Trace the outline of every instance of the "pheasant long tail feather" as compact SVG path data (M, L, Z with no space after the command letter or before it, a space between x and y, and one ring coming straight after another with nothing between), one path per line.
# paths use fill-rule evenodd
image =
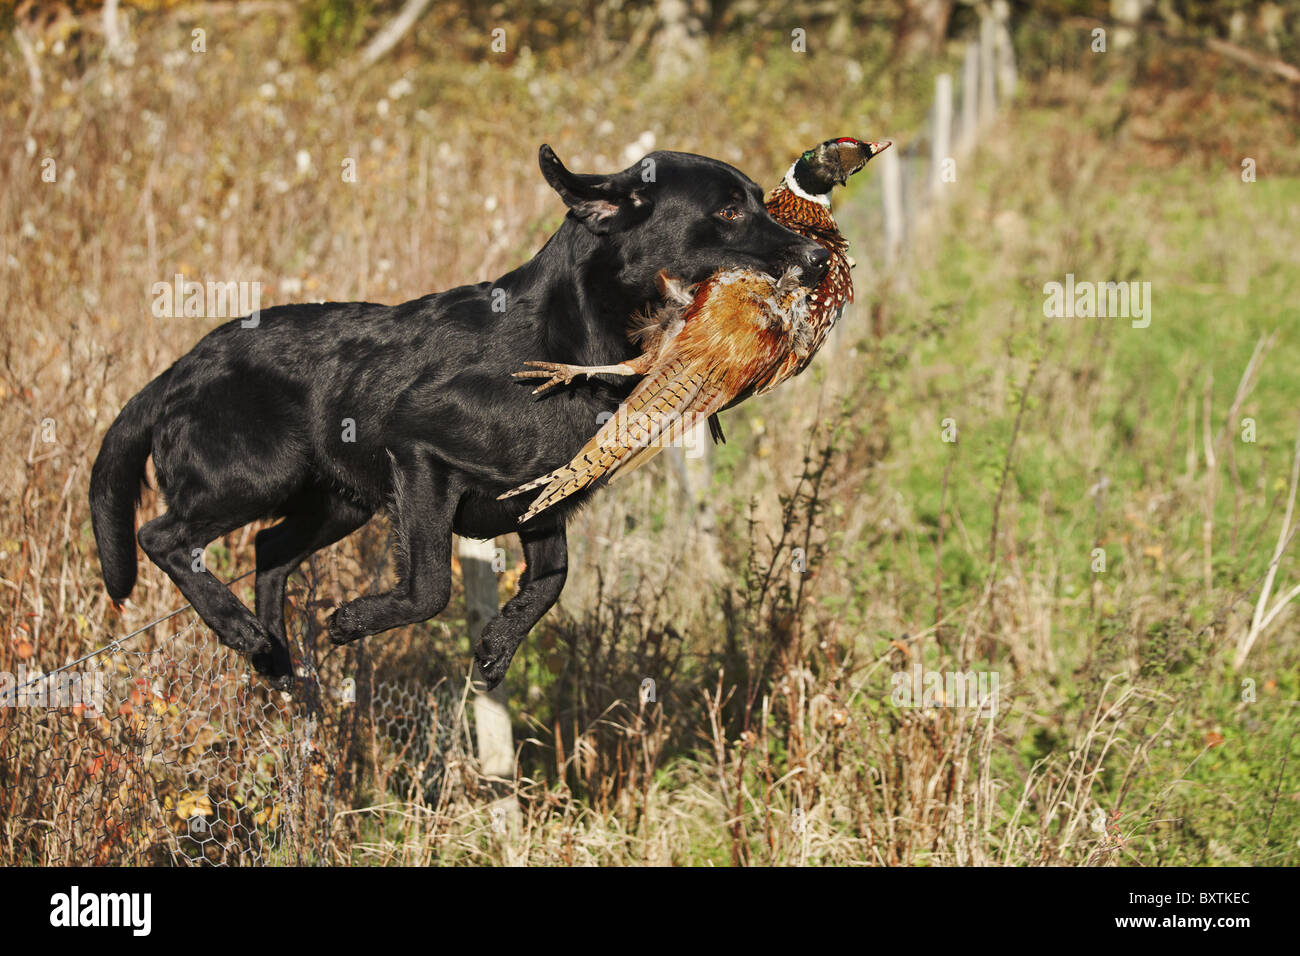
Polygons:
M686 380L677 380L665 389L673 405L664 414L650 413L650 429L643 431L638 428L636 434L649 434L646 439L633 438L639 444L610 471L610 482L621 479L653 458L673 441L684 441L686 434L700 422L721 409L727 399L724 376L717 372L711 374L701 370Z
M642 382L620 409L580 451L571 461L551 472L503 494L502 498L545 486L520 519L521 523L604 477L625 474L654 457L678 429L682 432L720 408L725 401L724 379L721 373L689 368L686 362L678 359Z
M501 496L506 497L518 492L545 485L544 491L534 499L527 510L519 519L520 523L526 522L537 514L590 485L616 466L619 458L631 452L629 448L615 447L589 453L585 449L567 464L536 480Z
M551 482L558 473L569 467L567 464L562 468L545 474L537 478L520 485L498 496L498 500L502 500L543 486Z
M587 442L574 458L561 467L514 488L497 497L503 499L548 485L563 487L587 474L592 475L588 480L571 488L561 498L580 490L596 478L617 466L620 459L639 449L629 441L630 436L639 436L642 430L641 413L655 398L674 372L681 372L681 363L676 363L642 383L635 389L615 416L607 421L592 439Z

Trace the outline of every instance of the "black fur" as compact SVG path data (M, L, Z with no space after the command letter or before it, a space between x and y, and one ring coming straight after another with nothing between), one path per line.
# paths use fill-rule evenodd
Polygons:
M392 591L347 601L330 618L330 639L338 644L435 616L449 601L452 533L481 538L519 532L527 565L516 593L486 626L475 655L489 686L500 682L519 644L561 593L568 566L564 522L586 493L520 527L516 521L528 502L496 496L567 461L627 393L628 383L582 382L538 399L510 374L531 359L586 365L616 363L634 355L625 330L632 312L660 301L654 276L661 269L694 283L725 267L752 267L776 274L796 264L814 281L825 268L825 250L776 224L764 210L759 187L728 164L689 153L655 152L643 163L609 176L572 174L546 145L539 150L543 175L570 208L564 223L532 260L495 281L464 286L394 306L360 303L283 306L264 311L257 326L244 329L238 319L218 327L128 402L105 436L89 485L93 525L109 595L120 602L135 585L134 514L149 454L169 510L139 529L139 545L169 576L223 643L245 653L275 686L289 687L293 671L282 618L286 578L306 557L357 530L382 508L392 515L400 582ZM195 549L254 520L273 516L284 520L256 535L256 617L210 572L193 570ZM343 441L346 418L355 421L355 441Z

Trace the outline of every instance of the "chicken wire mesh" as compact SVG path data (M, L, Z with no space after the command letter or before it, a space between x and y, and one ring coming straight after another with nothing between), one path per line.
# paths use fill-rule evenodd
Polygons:
M0 850L11 863L34 865L306 865L346 861L350 823L338 824L339 811L365 806L375 793L437 803L449 764L465 766L470 736L464 694L457 695L446 682L378 679L379 669L363 650L317 654L320 642L298 634L299 683L293 696L270 689L188 611L159 628L107 646L67 669L21 675L19 685L0 690ZM313 621L303 626L314 638L320 627Z

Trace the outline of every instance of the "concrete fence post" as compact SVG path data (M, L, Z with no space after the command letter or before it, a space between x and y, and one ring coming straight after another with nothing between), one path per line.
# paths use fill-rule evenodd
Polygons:
M952 74L944 73L936 77L931 142L931 164L930 189L932 197L937 197L942 191L944 183L942 178L944 162L952 156L953 88Z
M884 217L885 260L887 265L893 265L900 255L904 234L902 184L902 172L898 149L892 148L885 151L880 157L882 164L880 179L882 194L882 206Z
M1008 0L993 0L993 17L995 24L996 70L999 100L1003 103L1009 103L1015 95L1017 84L1017 74L1010 30L1010 5Z
M982 127L993 118L997 104L995 83L996 77L995 65L996 25L992 16L986 12L981 14L979 37L979 108L978 124Z

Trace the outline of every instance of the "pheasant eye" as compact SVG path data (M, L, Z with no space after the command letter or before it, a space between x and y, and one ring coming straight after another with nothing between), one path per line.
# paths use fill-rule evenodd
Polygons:
M735 221L743 218L743 211L735 205L729 205L718 211L717 215L721 218L728 221Z

